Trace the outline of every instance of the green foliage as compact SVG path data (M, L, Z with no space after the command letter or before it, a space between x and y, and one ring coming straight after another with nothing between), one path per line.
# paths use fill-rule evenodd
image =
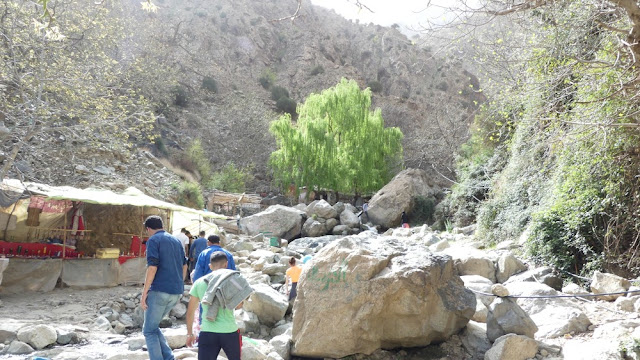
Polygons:
M477 219L479 236L489 244L525 236L527 253L537 262L552 265L574 273L588 274L594 270L639 274L640 270L638 235L640 228L640 180L637 175L640 167L640 137L638 133L636 116L640 111L638 102L630 100L620 84L631 84L639 71L621 57L617 45L620 34L604 31L592 22L596 7L585 6L580 2L562 2L551 8L540 7L532 14L536 23L544 24L528 37L529 49L508 54L509 61L517 66L508 73L517 75L516 81L496 88L492 100L483 107L474 124L470 141L461 150L457 165L458 183L446 200L451 210L446 219ZM607 21L618 26L613 15ZM513 62L514 54L524 61Z
M214 173L211 180L207 186L211 188L223 191L237 193L244 193L246 190L246 184L254 179L251 167L243 168L239 168L233 163L229 163L221 170Z
M323 74L325 71L322 65L317 65L310 71L310 75L315 76L321 74Z
M284 97L289 98L289 91L284 88L280 86L274 86L272 87L271 88L271 99L275 101L277 101L282 98Z
M448 83L444 80L442 81L436 85L436 89L443 91L447 91L449 87Z
M203 88L214 93L218 93L218 86L216 80L209 76L205 76L202 81L202 88Z
M275 83L276 77L275 73L271 70L269 69L265 69L263 73L259 78L259 82L264 89L269 89Z
M202 185L208 183L211 179L211 164L203 149L200 139L194 139L190 144L186 152L187 157L194 166L200 176Z
M270 131L276 138L278 149L271 154L270 163L274 171L275 179L282 188L287 188L291 183L312 188L322 188L359 194L376 191L391 178L391 168L398 165L402 158L402 132L397 128L385 128L380 109L371 112L371 90L360 90L356 82L343 79L336 86L324 91L320 94L311 94L299 109L299 116L295 125L291 121L291 116L287 113L271 124Z
M414 198L414 206L410 214L410 222L412 226L424 224L431 224L434 220L435 209L436 199L432 197L419 196L419 197Z
M279 99L278 99L276 103L276 107L279 111L290 114L293 117L296 113L297 104L296 101L288 97L283 96Z
M200 188L199 184L191 182L182 182L178 188L177 197L176 202L180 205L192 208L199 209L204 209L204 198Z
M376 93L380 93L383 89L382 85L379 81L375 80L372 80L367 83L367 87L373 92Z
M188 103L188 94L185 88L181 86L176 86L173 90L172 92L174 96L174 102L173 100L174 105L182 107L186 107Z
M156 147L161 154L165 156L168 156L168 150L166 146L162 137L160 136L159 136L154 139L154 143Z

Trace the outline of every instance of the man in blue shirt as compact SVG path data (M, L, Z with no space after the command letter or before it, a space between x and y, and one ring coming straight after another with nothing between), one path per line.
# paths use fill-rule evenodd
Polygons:
M196 262L201 252L207 248L207 240L205 237L205 231L200 231L199 236L192 244L190 249L189 260L189 267L190 265L189 272L193 271L195 268Z
M143 334L145 338L150 360L173 360L174 356L167 342L159 328L160 322L178 302L184 291L184 280L187 269L187 261L183 246L179 240L164 231L162 219L158 216L149 216L144 223L149 238L146 245L147 270L141 300L141 306L144 312Z
M220 251L224 252L227 257L227 269L236 270L235 263L232 254L220 246L220 238L216 235L210 235L207 240L209 245L205 250L201 252L197 259L197 261L192 277L192 281L194 282L201 277L213 271L209 268L211 254L216 251Z

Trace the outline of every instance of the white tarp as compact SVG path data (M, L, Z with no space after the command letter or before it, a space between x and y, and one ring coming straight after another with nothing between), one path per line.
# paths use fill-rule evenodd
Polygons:
M211 218L226 218L225 216L211 212L194 209L159 200L144 194L139 190L133 187L128 188L122 193L116 193L109 190L89 188L85 189L80 189L68 186L51 186L42 184L27 182L23 183L15 179L3 179L3 185L9 188L18 190L27 191L36 195L41 195L51 199L80 201L88 203L112 205L120 205L145 206L182 212L198 215Z
M6 268L7 268L9 261L9 259L7 258L0 258L0 286L2 283L3 273Z
M119 268L118 259L90 259L76 259L63 261L63 268L61 276L62 283L66 286L81 289L85 289L109 287L117 286L119 283Z
M119 285L134 285L143 284L146 270L146 257L127 259L122 265L118 259L94 259L90 258L80 259L41 259L1 258L0 267L5 261L9 263L3 274L4 278L0 286L0 293L45 292L53 290L59 278L65 286L81 289L112 287Z
M206 235L219 234L219 227L215 224L205 221L204 221L202 216L196 214L181 212L174 212L173 215L171 231L173 233L179 232L181 228L185 228L194 236L198 236L200 231L205 231Z
M132 258L127 260L123 263L119 264L120 268L118 279L119 285L143 285L146 272L146 265L147 265L145 256L140 258Z
M43 292L47 292L54 289L62 270L62 259L32 259L10 258L8 267L4 270L2 283L0 286L0 293L13 293L34 292L38 291Z

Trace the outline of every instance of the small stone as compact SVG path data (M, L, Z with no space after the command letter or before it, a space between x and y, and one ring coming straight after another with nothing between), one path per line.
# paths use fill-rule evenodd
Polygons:
M540 356L541 354L544 358L545 357L549 355L549 352L545 349L541 349L540 352Z
M495 284L491 286L491 290L492 294L493 294L500 297L504 297L509 296L509 292L507 288L504 285L500 284Z
M11 342L11 343L5 353L17 355L24 354L32 353L34 350L31 346L26 343L23 342L18 340L16 340Z

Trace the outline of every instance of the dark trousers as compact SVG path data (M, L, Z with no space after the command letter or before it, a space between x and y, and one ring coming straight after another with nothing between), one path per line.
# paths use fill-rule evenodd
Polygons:
M198 342L198 360L216 360L221 349L224 350L228 360L241 360L241 336L239 332L225 333L200 332Z

